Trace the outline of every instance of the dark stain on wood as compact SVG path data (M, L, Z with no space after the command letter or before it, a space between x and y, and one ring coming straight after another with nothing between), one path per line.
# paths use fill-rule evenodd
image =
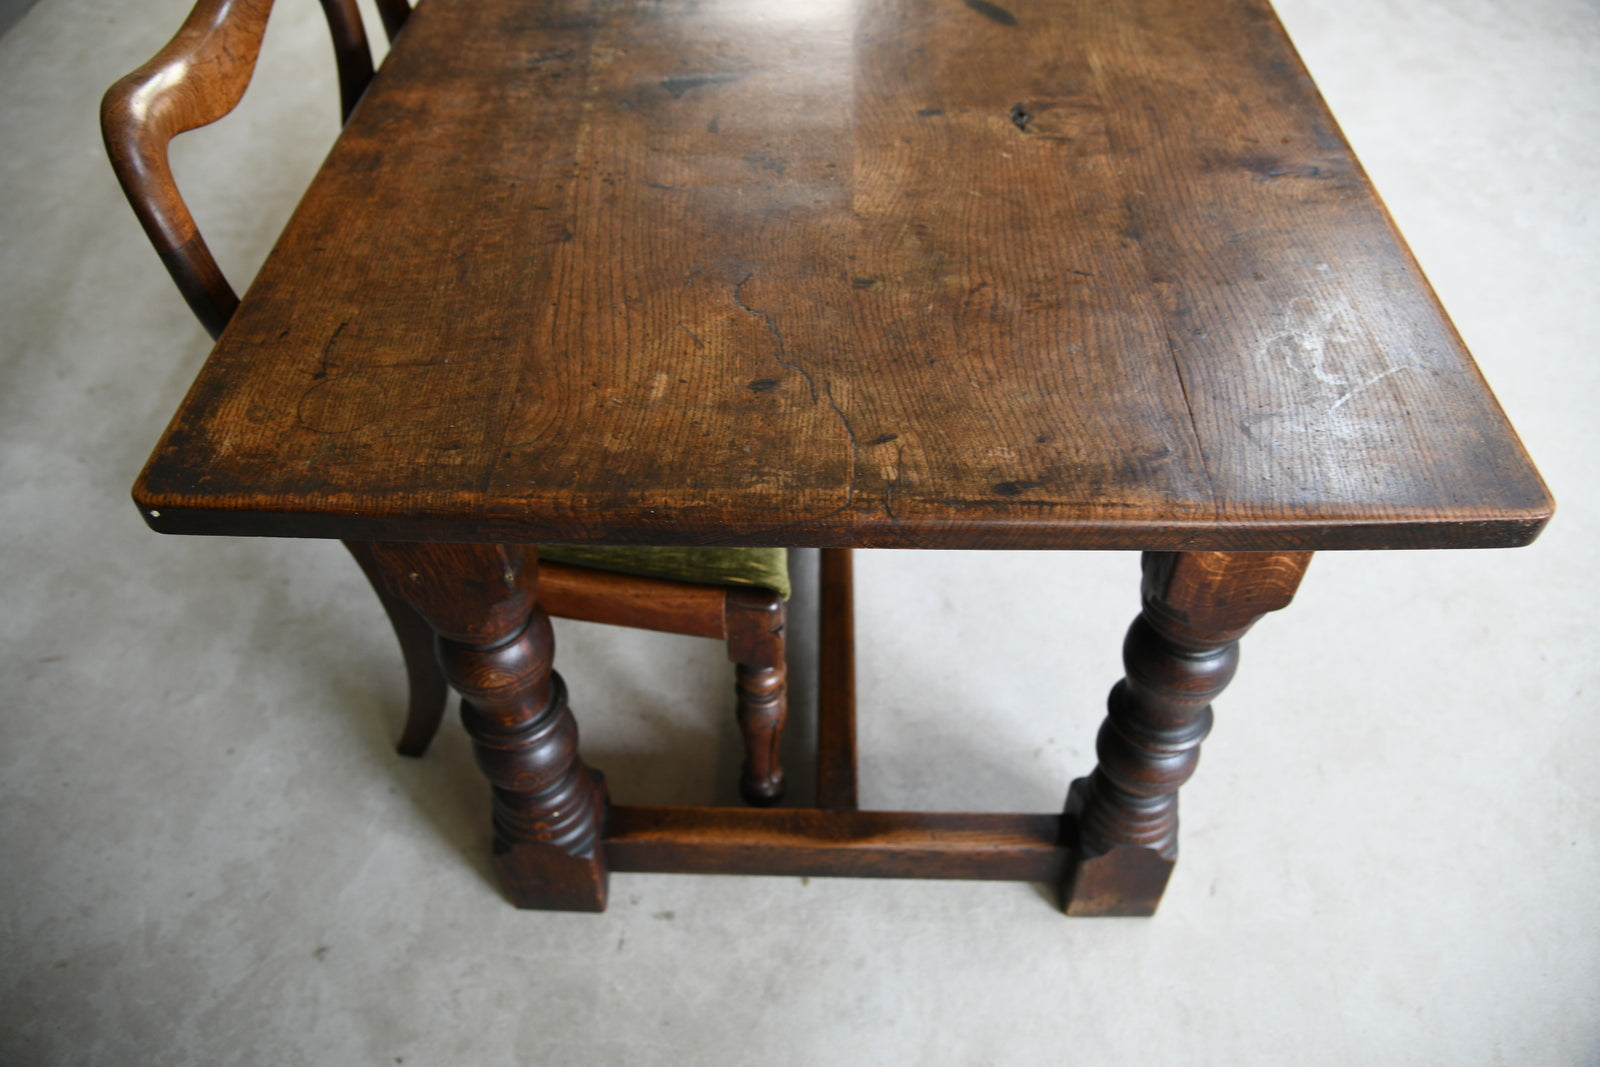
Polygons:
M746 154L745 161L750 165L779 176L785 174L789 165L782 159L765 149L759 149Z
M660 81L660 87L670 94L674 99L680 99L691 90L708 86L726 84L740 79L743 75L733 72L673 76Z
M1244 169L1266 179L1290 178L1325 179L1333 177L1333 172L1313 164L1296 162L1270 157L1251 157L1240 161Z
M1014 27L1018 25L1017 17L1004 8L985 0L965 0L966 7L1001 25Z

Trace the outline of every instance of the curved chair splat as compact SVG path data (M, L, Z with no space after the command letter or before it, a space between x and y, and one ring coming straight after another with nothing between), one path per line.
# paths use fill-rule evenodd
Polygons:
M168 145L179 134L213 123L233 110L251 82L273 0L200 0L176 35L154 57L111 87L101 103L102 130L111 164L137 217L185 299L212 337L218 337L238 304L238 298L206 244L174 180L168 160ZM354 0L321 0L333 38L340 79L343 114L347 118L373 74L371 55Z

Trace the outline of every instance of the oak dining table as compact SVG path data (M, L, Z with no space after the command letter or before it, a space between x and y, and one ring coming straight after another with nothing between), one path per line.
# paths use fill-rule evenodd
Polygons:
M1069 915L1153 913L1177 856L1177 804L1250 625L1289 603L1315 551L1505 548L1533 541L1554 508L1548 493L1265 0L424 0L411 16L137 481L135 503L157 532L368 541L389 590L427 619L493 796L495 862L511 901L522 907L603 910L609 870L1022 879L1058 883ZM852 549L1081 550L1143 552L1142 601L1097 741L1098 763L1051 813L1015 815L860 811L855 798ZM538 590L538 543L821 547L824 551L816 805L762 810L610 805L602 774L584 763Z

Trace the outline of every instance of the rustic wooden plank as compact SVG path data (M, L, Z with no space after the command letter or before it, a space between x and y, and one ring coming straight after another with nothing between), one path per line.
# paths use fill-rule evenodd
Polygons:
M1263 0L1012 0L1002 7L941 0L849 0L781 9L726 0L521 3L431 0L412 18L140 480L135 496L157 530L467 541L1271 550L1512 545L1532 540L1550 513L1549 497Z
M811 809L684 808L617 806L610 808L604 838L606 862L611 870L720 874L750 874L1034 881L1055 883L1062 877L1070 854L1059 842L1061 817L1056 815L964 814L822 811Z

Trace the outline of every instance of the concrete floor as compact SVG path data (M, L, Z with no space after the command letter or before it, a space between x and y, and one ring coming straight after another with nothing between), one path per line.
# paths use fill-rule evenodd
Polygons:
M1281 0L1280 10L1315 75L1561 503L1543 540L1519 552L1327 555L1316 560L1297 604L1253 633L1184 806L1184 857L1156 920L1066 921L1038 886L618 875L604 917L519 913L505 904L487 872L487 799L457 724L417 763L391 754L403 697L398 658L356 570L332 543L161 538L143 528L126 491L209 346L146 245L105 164L94 117L98 94L166 40L189 0L42 0L0 43L0 574L0 1064L505 1064L1600 1063L1600 654L1596 654L1597 322L1600 270L1600 8L1584 0ZM876 807L1051 811L1092 760L1092 740L1136 594L1134 557L878 553L859 560L865 802ZM623 800L700 802L725 795L735 755L722 655L712 643L561 625L557 638L590 755ZM336 130L331 68L315 4L282 3L254 90L237 121L179 144L179 174L228 271L248 278ZM796 647L800 704L810 649Z

